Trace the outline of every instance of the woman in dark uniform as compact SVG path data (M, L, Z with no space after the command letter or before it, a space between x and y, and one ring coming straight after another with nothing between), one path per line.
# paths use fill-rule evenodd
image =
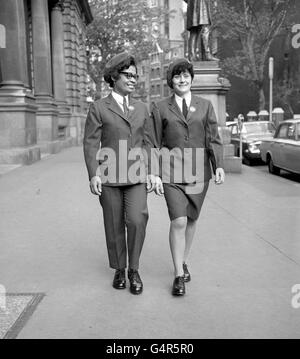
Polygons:
M185 295L185 283L190 281L191 277L186 264L189 255L202 205L208 189L210 179L212 179L211 164L215 173L215 184L222 184L226 178L223 168L223 146L219 136L217 120L211 102L203 98L192 95L191 87L194 76L193 66L187 59L178 59L169 66L167 76L168 84L175 94L153 105L151 130L147 131L149 135L147 141L155 148L160 150L160 166L161 170L160 175L156 177L156 193L165 195L171 222L170 233L170 244L175 270L175 279L173 285L173 295L180 296ZM176 153L175 149L183 154L186 149L191 149L192 156L183 156L183 161L167 163L162 153L167 150ZM177 167L185 168L190 167L198 176L188 178L184 175L181 181L174 177L178 178ZM198 151L200 156L194 155Z
M144 145L144 128L149 117L146 105L133 99L130 95L134 92L138 79L136 63L134 57L125 52L113 57L106 65L104 78L113 90L108 97L99 100L92 104L86 121L84 141L84 154L89 176L91 192L99 197L103 212L107 245L110 267L116 270L113 282L114 289L126 289L126 281L127 255L129 262L128 275L131 293L137 295L143 293L143 284L139 274L139 261L144 242L148 217L147 199L146 178L131 176L127 169L134 164L130 160L130 153L136 149L142 149ZM112 167L112 173L117 176L106 177L105 172L108 165ZM146 174L145 164L141 158L139 168ZM103 160L107 152L115 155L110 159ZM102 148L98 154L100 143ZM99 158L101 164L99 168Z

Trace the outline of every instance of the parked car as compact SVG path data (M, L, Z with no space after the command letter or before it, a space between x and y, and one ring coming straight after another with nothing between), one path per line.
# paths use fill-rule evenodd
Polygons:
M280 170L283 169L287 171L295 173L300 174L300 118L295 120L287 120L280 124L277 130L273 139L266 140L262 142L261 147L261 154L262 160L268 164L269 172L273 174L280 174Z
M238 123L237 120L232 120L234 121L226 121L226 126L229 126L233 124L237 124Z
M255 121L251 122L243 122L242 125L241 136L242 134L242 150L243 164L251 165L254 160L261 160L260 147L262 140L268 139L272 139L276 130L276 129L273 123L268 121ZM240 149L240 132L238 123L237 123L227 125L231 130L231 142L235 147L235 155L239 157Z

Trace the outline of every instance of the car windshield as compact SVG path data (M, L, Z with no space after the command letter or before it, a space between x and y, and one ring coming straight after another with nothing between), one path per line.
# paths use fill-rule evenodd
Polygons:
M242 133L245 134L274 134L275 132L275 128L273 124L271 123L262 123L254 122L252 123L244 123L243 126Z

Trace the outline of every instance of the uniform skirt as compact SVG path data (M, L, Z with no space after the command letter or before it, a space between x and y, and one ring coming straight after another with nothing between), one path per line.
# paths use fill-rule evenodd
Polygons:
M164 191L170 219L172 221L178 218L183 217L187 217L192 220L196 221L199 217L204 200L209 186L209 182L204 182L201 186L201 188L194 187L190 185L182 184L164 184Z

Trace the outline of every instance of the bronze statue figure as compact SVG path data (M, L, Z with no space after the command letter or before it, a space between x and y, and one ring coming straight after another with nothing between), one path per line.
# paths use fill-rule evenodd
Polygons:
M211 18L209 2L211 0L184 0L187 4L187 29L190 33L188 43L189 52L188 56L191 61L195 61L199 60L206 61L214 61L219 59L214 57L211 51L209 43L211 23Z

